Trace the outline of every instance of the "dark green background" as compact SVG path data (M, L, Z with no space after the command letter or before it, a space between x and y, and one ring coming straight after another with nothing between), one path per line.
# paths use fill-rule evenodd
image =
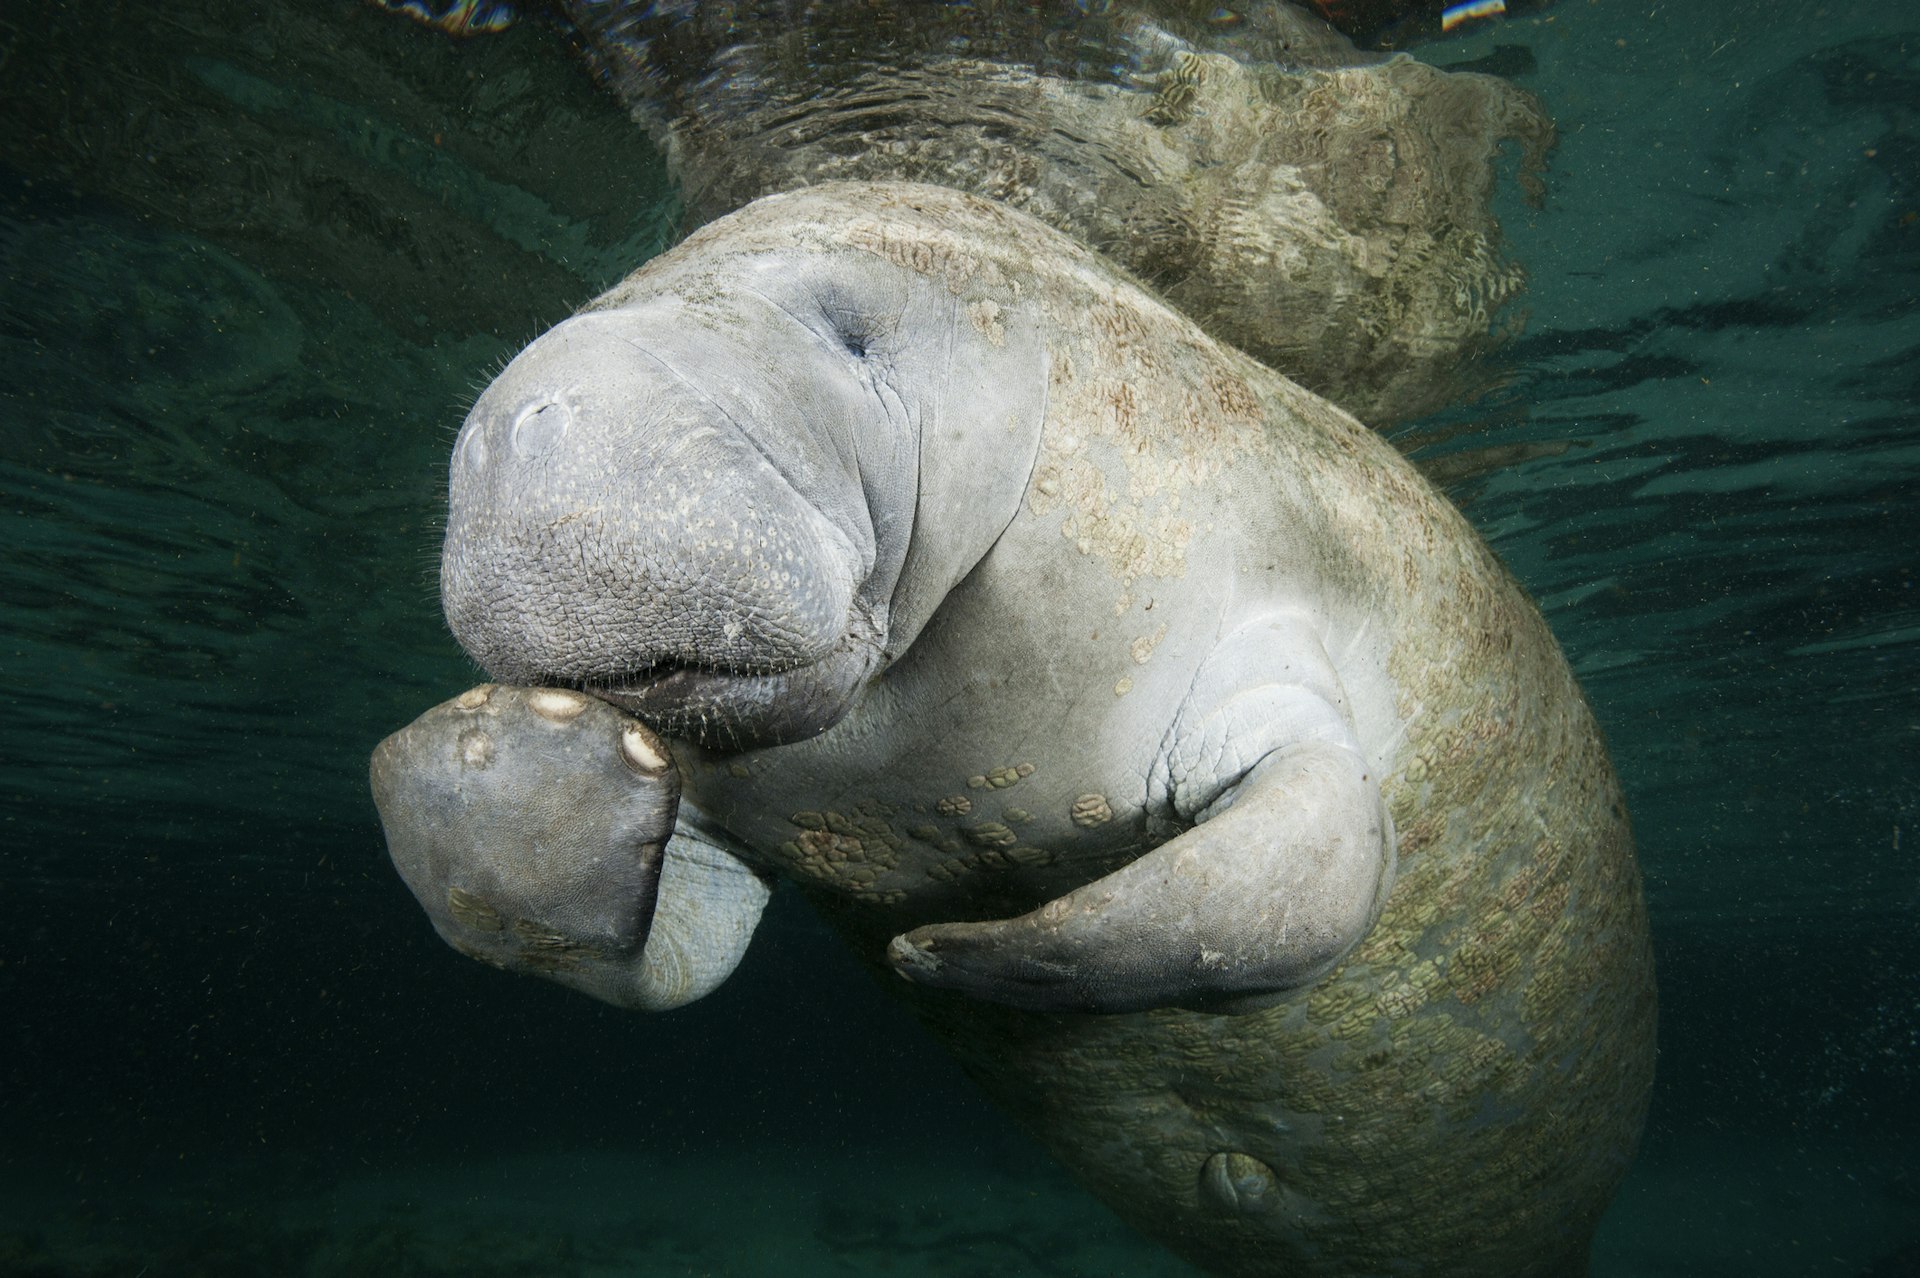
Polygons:
M376 739L477 678L438 618L434 575L446 451L468 401L517 346L670 241L675 210L659 158L553 32L532 24L461 43L345 0L259 5L199 0L178 6L23 3L0 16L0 612L5 613L0 788L0 1183L60 1193L116 1229L156 1185L198 1176L199 1218L366 1168L531 1151L869 1150L879 1166L949 1150L1011 1176L1044 1175L1038 1155L976 1100L948 1063L791 901L779 906L740 973L713 999L662 1019L635 1018L465 962L439 944L387 864L363 775ZM1493 448L1516 461L1454 482L1454 495L1541 601L1607 727L1633 805L1661 961L1664 1054L1646 1155L1603 1234L1599 1273L1853 1273L1915 1241L1920 877L1920 594L1914 587L1920 392L1920 12L1857 1L1818 8L1757 0L1682 6L1574 1L1419 50L1439 63L1502 54L1561 123L1545 209L1503 206L1512 247L1533 272L1532 320L1501 391L1410 429L1402 442L1428 463ZM1791 1244L1763 1232L1846 1177L1861 1211Z

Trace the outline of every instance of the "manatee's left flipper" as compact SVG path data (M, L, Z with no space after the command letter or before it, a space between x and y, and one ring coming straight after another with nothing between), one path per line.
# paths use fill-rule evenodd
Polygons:
M502 968L543 976L623 1007L658 1011L689 1002L716 987L738 964L769 896L769 884L680 801L679 777L663 742L641 723L601 701L571 690L487 684L434 708L381 743L372 758L371 779L392 859L445 941L465 954Z
M1360 751L1339 682L1310 627L1297 618L1267 619L1224 647L1199 685L1205 702L1186 722L1169 761L1175 809L1198 823L1144 856L1022 916L1008 920L930 925L894 939L888 959L909 980L1033 1010L1131 1011L1167 1005L1249 1011L1328 972L1371 926L1391 885L1395 864L1393 833L1374 770ZM1252 660L1265 661L1264 679L1239 689L1205 688L1229 681Z

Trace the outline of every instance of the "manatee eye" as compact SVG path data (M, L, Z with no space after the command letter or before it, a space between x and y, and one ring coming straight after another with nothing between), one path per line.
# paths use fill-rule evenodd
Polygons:
M847 352L858 359L866 359L869 353L872 336L871 326L859 313L849 308L845 309L831 305L823 305L822 312L831 332Z

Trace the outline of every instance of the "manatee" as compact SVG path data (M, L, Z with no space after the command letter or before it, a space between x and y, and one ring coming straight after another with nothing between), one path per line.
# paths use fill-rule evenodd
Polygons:
M574 750L511 765L537 791L578 795L531 811L460 761L464 711L435 710L376 754L373 777L396 862L455 945L633 1007L654 932L748 934L767 876L793 881L983 1086L1121 1217L1217 1274L1559 1275L1582 1272L1594 1225L1632 1157L1652 1077L1655 999L1647 924L1623 799L1594 720L1540 614L1467 522L1371 429L1195 325L1086 246L1008 206L932 185L844 182L770 196L712 222L524 349L477 400L454 448L440 589L454 636L492 678L499 740L551 739L535 699L572 693L583 708ZM625 974L600 980L474 936L447 894L454 885ZM659 733L681 796L621 761L625 715ZM670 820L661 875L585 873L577 857L656 843ZM702 950L701 987L722 980L740 945ZM549 885L532 848L581 849Z

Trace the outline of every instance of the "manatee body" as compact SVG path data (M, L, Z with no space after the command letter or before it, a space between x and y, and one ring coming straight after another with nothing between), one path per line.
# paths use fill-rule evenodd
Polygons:
M938 187L841 183L768 198L709 225L523 351L478 401L455 448L441 591L456 637L497 680L578 688L660 730L677 763L683 793L665 854L736 867L702 879L546 893L529 874L493 912L623 918L651 890L653 927L752 928L761 873L794 879L863 956L907 978L898 987L980 1083L1127 1221L1220 1274L1564 1274L1581 1272L1594 1225L1631 1159L1652 1078L1654 997L1646 922L1622 798L1591 715L1539 613L1461 516L1362 424L1204 332L1074 241L1011 209ZM434 836L389 816L396 861L462 867L527 853L427 853L435 839L601 846L629 783L607 780L606 796L526 822L483 811ZM376 789L428 808L464 787L455 719L424 722L421 750L375 758ZM612 723L588 744L596 776L620 776ZM652 1004L610 981L592 992L636 1007ZM511 702L503 732L532 712Z

